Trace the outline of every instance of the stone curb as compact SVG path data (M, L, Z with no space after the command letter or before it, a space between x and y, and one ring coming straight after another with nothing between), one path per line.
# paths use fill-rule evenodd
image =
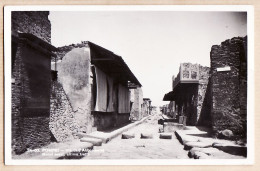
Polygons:
M100 139L104 142L102 143L106 143L110 141L114 138L115 138L120 135L124 132L127 131L135 126L136 126L142 123L146 120L152 116L153 115L150 115L140 120L125 126L114 131L110 133L103 133L103 136L101 131L99 135L95 135L95 132L88 134L87 134L83 137L88 137Z

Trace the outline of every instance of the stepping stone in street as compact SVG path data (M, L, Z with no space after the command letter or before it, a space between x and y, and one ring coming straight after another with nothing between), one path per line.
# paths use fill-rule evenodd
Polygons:
M149 133L141 133L141 137L139 138L144 139L152 139L153 138L153 134Z
M134 133L130 133L124 132L126 133L123 133L121 138L124 139L130 139L135 138L135 134Z
M80 141L83 142L87 142L91 143L95 146L101 146L102 144L102 140L101 139L93 138L83 137L85 138L81 138Z
M161 139L172 139L172 134L168 133L161 133L159 137Z

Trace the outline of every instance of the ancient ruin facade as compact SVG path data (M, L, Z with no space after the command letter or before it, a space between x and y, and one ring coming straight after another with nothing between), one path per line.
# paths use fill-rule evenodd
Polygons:
M139 87L135 89L131 89L131 101L132 103L131 112L130 116L132 120L141 120L143 117L143 113L142 109L143 103L143 92L141 87Z
M81 42L83 43L60 47L57 53L57 61L52 61L52 69L54 73L57 73L57 78L53 87L52 96L53 94L51 110L51 118L54 118L52 123L51 129L55 137L61 141L69 140L81 132L88 133L98 130L100 131L121 126L130 122L130 89L141 87L141 85L124 62L122 58L110 51L90 42ZM62 96L63 100L60 99Z
M198 64L184 63L180 64L179 72L177 77L173 79L173 90L164 96L164 101L174 101L175 104L174 109L170 109L175 112L174 113L175 116L178 116L179 122L184 124L191 125L199 125L202 116L206 117L209 110L210 109L206 109L205 101L206 91L208 86L209 72L210 71L209 67L204 67Z
M143 102L142 109L143 117L145 117L151 114L151 104L152 100L151 102L150 98L143 98Z
M17 154L21 154L27 150L41 147L48 144L52 141L62 142L71 140L77 138L79 133L88 133L99 130L106 130L116 127L120 127L130 122L130 89L134 89L142 86L121 57L108 50L90 42L84 42L67 46L56 48L50 45L51 37L51 25L48 19L49 12L31 12L13 12L12 15L12 149Z
M52 56L56 56L51 52L57 49L50 45L51 32L50 31L50 22L48 19L49 12L28 12L12 12L12 89L12 148L15 153L19 154L25 151L29 148L36 148L50 143L51 139L51 135L49 127L50 107L51 65L51 60Z
M185 63L180 65L180 71L177 77L173 79L173 90L164 96L164 101L175 101L175 110L180 122L181 123L189 125L198 125L210 127L213 131L213 135L218 136L223 130L231 130L235 138L245 138L247 129L247 37L242 38L240 37L234 37L236 38L229 39L221 43L221 45L213 45L210 54L210 68L195 64Z
M212 46L210 55L211 61L211 81L212 103L212 107L211 111L212 113L212 124L214 132L218 132L227 129L231 130L235 135L242 137L246 137L247 117L247 37L242 38L240 37L235 37L221 43L221 45L216 45Z

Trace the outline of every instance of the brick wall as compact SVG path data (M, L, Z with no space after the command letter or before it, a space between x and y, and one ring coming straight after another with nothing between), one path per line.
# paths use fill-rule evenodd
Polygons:
M23 41L19 40L17 43L17 50L15 55L15 59L12 70L12 79L14 80L12 84L12 148L17 155L23 152L28 148L36 148L50 143L50 132L48 127L49 125L49 100L50 72L49 74L50 67L50 63L51 57L38 51L35 49L29 46ZM36 87L35 84L45 82ZM38 88L43 89L39 92ZM41 95L43 91L45 95ZM30 59L34 57L34 60ZM37 60L38 62L33 61Z
M14 151L14 152L19 154L20 153L24 152L26 149L26 148L23 143L23 138L21 133L22 129L22 123L20 117L21 113L21 102L20 97L22 85L21 84L21 79L20 74L21 76L22 65L20 65L22 60L21 57L22 48L22 44L20 41L18 44L16 55L17 56L12 69L12 78L16 80L12 84L12 148Z
M30 33L47 42L50 43L51 35L51 25L48 19L49 12L15 11L12 15L11 27L13 36L12 37L12 112L12 144L13 154L20 154L24 152L29 148L37 148L50 143L51 135L49 128L49 117L50 99L49 95L50 89L50 55L43 52L36 48L34 48L25 41L19 38L17 33L21 32L26 33Z
M212 97L212 118L213 130L216 132L226 129L232 130L236 135L242 137L246 136L246 96L247 84L246 62L247 42L246 38L235 37L229 40L222 42L221 45L216 45L212 46L210 55L211 59L211 75ZM226 66L230 66L230 70L224 71L217 71L217 68L221 68Z
M48 18L49 12L47 11L13 11L12 14L12 31L16 33L18 32L29 33L30 33L40 38L49 43L51 43L51 24Z

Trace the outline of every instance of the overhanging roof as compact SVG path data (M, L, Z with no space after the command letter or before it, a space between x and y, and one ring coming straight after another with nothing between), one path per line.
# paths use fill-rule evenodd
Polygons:
M185 82L179 83L174 87L173 91L171 91L165 94L163 100L164 101L175 101L178 96L181 96L186 89L192 86L198 85L199 82L198 81L194 82L196 81L192 82L187 82L189 83Z
M56 54L52 53L58 49L47 42L36 36L32 34L28 33L20 33L12 32L12 41L16 42L20 40L27 43L27 44L41 52L48 54L52 56L56 56Z
M96 66L98 67L106 73L118 79L119 82L124 83L127 87L131 82L131 87L135 85L140 87L142 86L141 84L135 76L121 57L106 49L93 43L88 41L89 42L87 42L90 48L91 58L91 63Z
M32 34L28 33L18 33L19 38L25 38L31 41L40 46L45 48L46 49L50 51L55 51L58 49L47 42L43 40Z

